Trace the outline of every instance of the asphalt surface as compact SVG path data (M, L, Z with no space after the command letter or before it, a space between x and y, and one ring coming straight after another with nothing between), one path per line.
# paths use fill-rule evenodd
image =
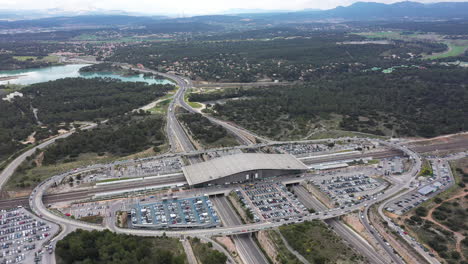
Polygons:
M180 76L144 69L145 70L139 69L137 70L144 72L149 72L163 76L176 82L180 89L176 93L173 100L169 106L168 115L168 132L174 132L179 140L173 139L173 141L177 141L182 145L183 150L187 151L191 148L195 150L190 140L187 141L188 137L185 135L185 140L183 135L185 132L176 118L174 111L176 105L179 105L190 113L200 113L185 102L184 97L185 93L191 88L193 87L191 80ZM207 118L214 123L222 126L230 133L237 138L240 143L246 145L250 145L254 143L250 138L257 138L263 141L268 141L246 130L210 116L204 115ZM168 133L169 136L172 133Z
M68 132L70 133L63 134L61 135L48 140L30 149L23 153L11 162L0 174L0 189L2 189L4 185L13 174L20 164L26 160L26 158L30 156L35 153L35 151L39 148L43 149L44 148L55 142L56 140L60 139L65 138L71 135L74 132Z
M82 200L88 198L92 198L96 194L105 192L109 192L125 190L161 184L179 183L186 180L183 175L179 176L177 175L166 178L162 178L142 181L136 182L131 182L123 184L104 185L86 190L72 191L64 193L50 194L44 195L43 200L45 204L70 201ZM0 200L0 209L6 209L21 205L25 207L29 206L28 197L23 197L19 198L15 198L3 200Z
M71 230L77 227L88 229L104 230L104 227L76 221L55 215L46 209L43 202L49 201L71 199L79 196L81 200L87 191L71 193L58 194L56 198L52 196L43 196L46 189L50 187L49 180L40 184L33 193L29 202L32 210L42 217L61 224L65 230ZM190 112L194 111L191 107L186 104L184 100L184 94L191 84L180 77L172 75L165 76L179 83L180 88L170 105L168 113L168 134L172 149L178 144L182 151L188 152L196 150L176 118L174 112L176 103L187 109ZM169 231L167 235L172 235L176 236L186 233L193 235L236 234L241 234L270 228L282 225L275 223L259 223L245 225L237 224L231 227L207 230L173 231ZM33 154L36 148L43 148L51 144L59 138L63 138L69 136L71 132L45 142L21 155L8 165L6 169L0 174L0 187L2 187L15 170L28 156ZM427 152L437 150L444 150L466 148L468 146L468 142L463 141L425 146L414 146L413 149L419 152ZM218 122L230 132L238 136L240 142L247 144L249 140L245 135L256 137L256 135L251 134L247 131L220 120L209 118L213 122ZM158 231L138 230L131 230L116 228L116 232L147 236L161 235L162 233ZM386 199L395 194L402 188L405 188L407 184L398 184L389 190L376 201L372 202L374 203ZM256 245L248 235L237 235L243 242L245 239L241 237L247 237L246 241L250 240L254 244L247 244L250 242L245 242L247 247L240 251L248 252L254 248L258 249ZM1 204L7 204L11 207L13 203L21 203L28 202L28 199L21 198L4 201L0 201ZM345 214L359 207L342 209L332 211L334 216ZM315 216L307 217L307 219L323 219L330 218L330 216ZM253 253L254 263L263 263L260 257ZM147 71L162 75L166 75L153 71ZM124 189L130 188L127 186L118 187ZM382 155L392 155L390 152ZM317 162L327 162L318 159ZM281 224L286 224L291 222L286 221ZM378 158L374 152L374 158Z
M236 235L232 237L242 260L243 260L245 264L269 264L265 257L261 251L258 247L250 234L242 234L240 235ZM242 222L239 217L231 206L227 200L227 198L223 196L224 197L216 197L211 199L216 207L221 218L224 222L226 226L231 226L242 225Z
M170 230L150 230L132 229L116 228L115 232L143 236L160 236L164 234L176 237L183 235L198 236L229 235L234 235L245 234L273 228L283 225L295 223L296 219L291 219L281 222L262 222L240 225L206 229ZM36 214L40 215L44 218L63 225L87 229L101 230L106 229L101 226L78 221L59 215L57 215L47 210L42 200L45 191L53 185L69 176L68 174L54 176L39 184L32 193L30 199L30 207ZM362 208L363 204L357 204L342 208L338 208L332 209L316 214L304 216L303 220L310 220L319 219L323 220L347 214L351 212ZM383 201L397 194L401 189L405 187L405 183L400 184L395 184L382 193L375 197L375 200L369 200L367 206ZM382 141L379 142L389 147L401 149L413 158L415 154L406 148L398 145ZM407 175L410 179L414 178L421 167L420 159ZM406 181L407 186L410 180Z
M398 150L387 150L371 153L362 154L344 155L338 156L324 157L317 159L302 160L306 165L319 164L319 163L332 162L349 159L358 158L364 158L368 157L379 158L388 158L400 155L402 155L402 152ZM45 203L51 203L67 199L82 199L87 197L82 195L89 195L93 193L74 192L70 192L65 194L45 195L44 200ZM28 197L22 197L18 198L0 200L0 209L5 209L20 205L23 206L28 206ZM459 148L462 143L458 142L459 143L455 144L450 143L433 145L430 149L429 146L423 146L419 148L427 151L433 151L437 149L444 149ZM143 187L147 185L146 183L137 183L131 186L113 189L108 191L121 190L127 188L132 188ZM417 150L418 148L414 147L413 149ZM467 147L468 146L468 142L466 142ZM164 181L159 183L165 183ZM180 180L185 180L181 178ZM98 191L94 192L97 193Z

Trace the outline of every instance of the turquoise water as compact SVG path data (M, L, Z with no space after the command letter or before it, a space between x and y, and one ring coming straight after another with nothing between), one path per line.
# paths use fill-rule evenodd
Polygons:
M151 84L171 84L171 81L164 79L143 78L143 74L132 76L122 76L108 72L92 73L80 73L79 69L89 64L69 64L71 65L55 66L37 69L18 70L10 71L0 71L0 77L13 76L21 76L15 79L0 81L0 85L5 84L13 84L28 85L36 83L51 81L63 78L74 77L90 78L103 77L113 78L128 82L145 82Z

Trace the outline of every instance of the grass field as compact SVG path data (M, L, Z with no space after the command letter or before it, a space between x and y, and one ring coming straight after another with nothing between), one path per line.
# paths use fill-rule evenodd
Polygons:
M43 57L39 59L38 58L37 56L14 56L13 58L19 61L33 60L34 61L40 61L54 63L58 63L59 61L59 57L51 55L49 56Z
M379 39L383 38L392 39L403 39L403 36L402 36L400 31L380 31L378 32L368 32L356 33L354 34L358 35L371 39ZM406 35L404 36L408 36L410 35Z
M148 157L149 156L153 156L159 153L167 151L168 145L166 144L161 146L160 147L160 152L156 153L153 148L150 148L141 152L126 156L120 157L109 155L100 156L95 153L90 153L80 154L75 161L63 163L57 163L56 165L40 166L41 167L31 166L32 161L23 163L20 167L24 167L22 169L18 169L8 181L6 185L6 191L22 191L31 189L44 180L57 174L72 170L76 168L82 167L93 164L111 162L117 160L125 160ZM122 180L122 178L116 180Z
M101 37L96 35L90 34L82 34L80 35L75 37L71 40L80 41L86 41L98 43L111 42L133 42L150 41L155 42L172 41L173 39L162 38L152 37L134 36L128 37L121 37L115 38Z
M23 169L18 169L10 179L7 183L6 188L8 190L12 190L31 189L39 183L48 178L54 175L74 169L80 167L101 162L108 162L114 159L109 156L99 156L96 154L82 154L76 161L72 162L64 163L60 163L56 165L45 166L35 167L26 167ZM21 167L28 164L23 163Z
M280 262L278 263L289 264L300 264L301 262L302 261L298 260L296 256L290 252L284 243L277 231L273 230L266 231L268 235L268 236L275 246L277 255L276 260Z
M86 216L79 218L79 220L90 223L97 224L102 224L104 219L103 216L97 215L93 216Z
M154 107L149 110L151 113L156 114L163 114L167 113L167 110L170 103L172 99L167 99L162 101L161 101Z
M428 56L427 55L426 59L438 59L450 57L455 57L463 54L468 48L468 44L466 45L458 45L447 42L445 44L450 48L445 52Z
M387 137L369 134L357 132L350 131L336 130L328 130L324 131L321 131L313 134L306 138L307 140L324 139L332 138L347 137L365 137L381 139L386 139Z
M198 108L202 108L204 106L201 104L196 102L192 102L188 101L187 103L193 108L198 109Z
M384 39L405 40L418 40L435 41L443 43L448 46L448 50L440 53L428 55L423 58L428 59L432 60L435 59L440 59L450 57L454 57L462 55L468 48L468 40L444 40L443 36L435 34L413 34L403 35L402 32L396 31L382 31L380 32L370 32L354 33L357 35L365 37L371 39L379 39L386 38Z
M204 107L203 106L202 104L197 102L193 102L189 101L189 93L186 93L184 96L184 98L185 102L191 106L191 107L196 109Z
M432 177L433 175L433 170L431 165L429 161L427 160L423 160L423 162L421 170L419 174L419 176L423 176Z

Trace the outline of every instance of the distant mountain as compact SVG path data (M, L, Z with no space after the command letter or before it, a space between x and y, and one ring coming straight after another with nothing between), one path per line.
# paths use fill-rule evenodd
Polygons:
M351 20L355 21L370 20L400 20L404 19L421 20L450 19L468 19L468 2L445 2L425 4L414 2L406 1L392 4L386 4L371 2L358 2L346 7L341 6L330 10L306 10L302 11L276 14L260 14L244 15L247 17L260 17L264 19L268 19L279 22L292 22L326 20Z
M358 2L347 7L338 7L334 9L325 11L321 15L328 18L338 18L358 20L400 19L409 18L419 19L427 18L434 19L445 19L468 18L468 2L446 2L427 4L407 1L405 2L400 2L388 5L379 3L367 2Z
M240 8L236 9L230 9L219 13L222 14L249 14L268 13L278 13L295 12L291 10L277 10L259 9L245 9Z
M0 29L23 28L44 28L70 26L81 27L98 26L103 27L126 25L146 25L154 30L156 22L162 22L163 32L175 27L177 30L208 31L218 30L218 26L244 25L250 27L258 27L291 23L329 22L340 21L387 21L391 20L402 21L408 20L421 21L462 19L468 19L468 2L445 2L426 4L407 1L390 4L386 4L371 2L358 2L346 7L342 6L327 10L307 9L300 11L250 9L236 9L228 10L228 14L208 15L178 18L171 18L163 16L153 16L137 14L116 10L105 10L97 9L76 11L72 12L60 9L52 9L41 11L0 10ZM26 17L36 17L40 19L23 19ZM185 23L197 23L192 26Z
M122 11L123 10L88 9L68 10L57 8L52 9L38 10L14 10L0 9L0 20L30 20L44 18L66 17L85 16L108 16L112 15L131 16L142 16L163 17L167 16L153 14L151 15L143 13Z
M71 26L77 27L82 26L87 26L106 27L111 26L138 25L149 23L153 23L155 21L166 17L146 17L136 16L114 15L82 15L84 16L62 17L57 17L28 20L8 21L0 21L0 28L25 28L29 27L40 28L60 27Z

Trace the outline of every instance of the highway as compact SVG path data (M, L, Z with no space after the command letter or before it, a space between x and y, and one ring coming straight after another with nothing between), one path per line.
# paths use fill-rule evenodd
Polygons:
M34 154L37 149L43 149L52 144L58 139L62 139L68 137L76 131L72 129L70 132L59 135L55 137L49 139L30 149L26 151L12 161L7 166L0 174L0 189L3 189L4 185L13 174L16 170L26 158ZM91 129L97 126L95 124L91 124L82 129Z
M49 195L47 193L44 197L44 203L52 203L62 201L80 200L91 197L94 194L106 191L108 192L148 186L148 184L165 184L183 181L185 181L185 177L176 177L174 178L166 178L166 180L158 180L155 182L133 182L135 183L116 186L115 185L111 188L94 188L87 191L73 191L65 193ZM303 162L308 165L317 164L325 162L333 162L355 158L375 157L378 158L388 158L403 154L399 151L390 150L384 151L360 155L362 154L341 155L339 156L323 157L319 159L311 159ZM28 196L15 198L0 200L0 209L5 209L20 205L23 206L28 206ZM96 168L100 167L96 164Z
M241 258L245 264L268 264L268 262L263 254L256 244L251 235L252 234L242 234L233 236L232 236L238 252ZM216 207L223 222L226 226L230 226L243 225L239 217L231 206L227 200L227 198L223 196L224 197L218 197L212 198L213 203Z
M139 71L156 74L172 80L178 84L179 88L175 95L173 100L169 106L168 115L168 130L174 132L179 139L179 143L184 146L181 148L186 151L192 146L193 150L193 144L191 144L190 140L180 140L184 137L179 137L183 133L185 134L175 116L174 110L176 105L179 105L191 113L200 113L185 102L185 93L194 86L193 85L190 79L176 75L163 73L147 69L134 69ZM268 140L255 135L251 132L239 127L207 115L203 115L212 122L225 128L230 133L237 138L240 143L246 145L250 145L254 143L252 139L259 139L260 141L269 142ZM173 141L177 141L174 138ZM168 133L169 136L171 133Z
M332 227L335 232L341 237L349 243L360 253L364 256L372 263L376 263L385 264L384 257L379 254L376 250L361 237L356 233L351 230L342 222L336 219L329 219L324 222ZM297 195L299 200L308 208L312 208L318 211L325 211L329 209L314 196L307 191L304 187L300 186L294 186L294 191Z
M228 226L209 229L195 229L179 231L177 230L149 230L131 229L115 228L115 232L145 236L158 236L164 233L169 236L179 236L183 235L198 236L227 235L236 235L249 233L272 228L287 224L294 223L296 220L288 220L283 222L262 222L251 224ZM47 219L65 226L76 227L87 229L104 230L104 227L78 221L58 215L55 215L46 208L42 200L45 191L57 182L60 182L64 177L68 177L68 173L51 177L38 185L32 193L30 199L30 208L37 214ZM316 214L305 216L304 220L322 219L323 220L340 216L361 208L363 204L358 204L344 208L338 208L332 209ZM374 200L368 201L368 206L387 199L400 191L401 186L393 186L380 195ZM404 147L385 142L381 143L393 147L406 152L410 156L414 155L411 151ZM420 169L420 163L416 163L417 167L413 168L412 173L416 170ZM242 250L249 250L245 246Z
M166 234L170 236L190 235L195 236L233 235L241 257L247 263L268 263L259 249L248 233L276 227L295 222L290 220L279 223L264 222L243 225L237 215L232 216L232 209L224 198L219 208L230 208L221 213L227 221L225 227L210 229L174 230L168 231L129 229L115 228L115 232L145 236L152 236ZM92 230L105 230L102 226L81 222L55 214L47 209L44 203L51 203L56 201L79 200L91 196L95 193L104 191L123 190L136 187L147 186L148 182L143 182L114 186L101 187L90 190L77 191L66 193L45 195L47 189L51 187L53 183L61 181L67 174L63 174L51 178L39 184L29 198L18 198L0 201L0 208L6 207L10 208L15 204L24 204L29 203L30 208L38 215L46 219L61 224L63 231L59 237L64 237L65 231L80 228ZM185 78L176 75L160 73L155 71L137 69L143 72L151 72L173 80L178 84L179 88L169 106L167 114L167 132L172 152L193 153L197 151L187 134L175 115L176 106L179 105L190 112L197 112L184 101L184 95L192 86L191 81ZM383 141L376 140L396 150L392 150L362 154L349 155L348 159L368 157L379 158L392 157L396 155L401 155L403 151L415 161L412 171L406 174L405 182L397 182L375 200L368 202L365 213L371 205L385 200L398 194L403 188L409 188L409 183L417 174L421 166L420 157L412 151L403 146ZM327 220L360 209L363 205L355 205L347 208L325 209L317 214L306 216L304 220L320 219L325 220L341 235L375 263L387 263L378 260L374 252L359 238L340 222L336 220ZM270 144L274 143L260 137L244 129L224 121L219 120L210 116L204 116L212 122L222 126L237 138L241 144L252 146L258 140ZM22 154L11 162L0 174L0 187L3 187L19 165L38 148L44 148L53 143L58 139L70 136L74 132L72 131L46 141ZM424 146L414 146L413 151L426 152L437 150L448 150L468 147L466 140L461 142L453 142ZM401 259L393 253L393 249L387 246L378 238L377 232L372 232L377 240L392 258L394 262L400 263ZM342 160L344 155L339 157L324 157L305 161L309 163L321 163ZM200 156L195 155L188 157L190 163L201 162ZM162 183L180 180L181 179L167 179L159 181ZM371 229L371 223L365 223L367 229ZM89 129L95 127L94 123L84 129ZM364 220L367 221L367 213Z
M182 235L199 236L228 235L243 234L277 227L286 224L295 223L296 220L291 219L281 222L262 222L249 224L223 227L208 229L172 230L150 230L130 229L116 228L117 232L137 235L150 236L159 236L164 233L169 236L178 236ZM46 209L43 203L42 198L45 191L57 182L59 182L65 177L69 176L66 174L51 177L37 186L30 196L30 207L36 214L41 215L45 218L58 223L65 224L87 229L93 229L102 230L103 227L70 219L60 215L56 215ZM332 218L349 213L353 211L362 208L362 204L357 204L343 208L337 208L315 214L305 216L303 220L323 219L321 220ZM395 195L401 190L401 186L392 186L373 200L368 200L368 206L385 200ZM391 146L397 147L409 153L409 150L400 146L388 143ZM412 169L419 170L421 164L417 163L418 167ZM413 155L410 151L409 155Z

